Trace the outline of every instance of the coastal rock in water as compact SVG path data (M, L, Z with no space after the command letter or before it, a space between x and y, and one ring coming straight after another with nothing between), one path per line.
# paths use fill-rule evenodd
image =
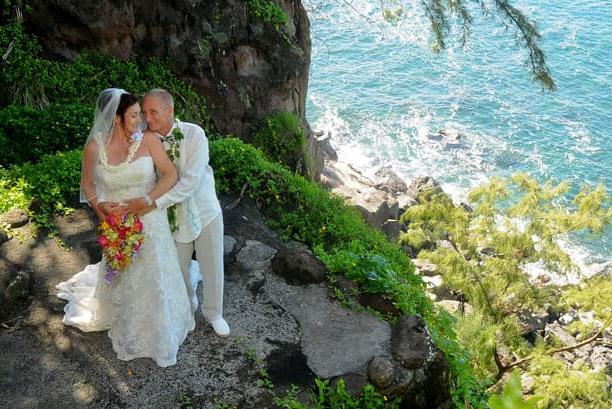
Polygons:
M420 194L426 191L430 191L435 194L440 194L444 193L441 187L437 181L433 177L427 176L414 178L408 187L408 191L407 193L418 200Z
M394 172L390 166L386 166L379 169L375 174L379 178L383 180L375 186L378 188L378 189L389 193L395 196L406 192L408 188L405 182Z
M309 251L298 250L290 248L284 248L277 253L272 259L271 263L273 271L278 275L284 278L291 284L304 284L325 282L327 275L327 271L324 264L315 256Z

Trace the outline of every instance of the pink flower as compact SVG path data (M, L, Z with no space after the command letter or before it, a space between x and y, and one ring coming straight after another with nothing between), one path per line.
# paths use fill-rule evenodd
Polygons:
M98 242L101 247L103 248L107 246L109 242L108 238L104 236L99 236L97 239Z
M121 239L125 239L127 235L128 229L124 227L120 227L118 232L119 236Z
M112 214L111 214L107 216L106 220L109 224L109 225L113 227L117 226L117 225L119 221L116 215Z

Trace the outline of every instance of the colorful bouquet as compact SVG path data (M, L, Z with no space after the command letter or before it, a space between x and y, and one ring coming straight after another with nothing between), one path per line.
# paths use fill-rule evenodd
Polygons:
M106 264L106 272L105 277L108 283L112 283L115 278L127 269L139 251L144 241L144 237L142 233L143 225L139 218L133 214L119 213L121 214L109 214L100 224L98 228L99 235L97 240L101 247Z

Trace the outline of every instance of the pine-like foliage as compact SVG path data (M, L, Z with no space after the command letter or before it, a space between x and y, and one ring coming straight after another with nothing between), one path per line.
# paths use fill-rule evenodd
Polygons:
M469 36L473 22L472 13L468 7L468 3L476 4L485 16L496 18L507 28L514 29L517 42L528 51L527 65L535 80L541 84L544 89L555 90L556 86L546 62L544 53L539 44L541 36L534 21L528 18L523 12L512 5L509 0L419 0L430 23L434 39L432 47L435 52L444 49L447 44L447 38L450 32L451 26L455 23L459 24L461 45L465 44ZM381 0L382 13L386 20L395 20L401 18L403 3L408 0Z
M585 368L572 368L554 357L554 345L546 345L542 339L536 340L536 346L529 344L523 336L525 329L519 317L526 312L580 305L584 311L592 311L604 326L611 324L610 295L604 293L606 289L611 289L609 277L578 289L561 289L551 286L534 286L524 270L530 263L538 263L550 270L561 274L578 270L569 257L559 246L559 240L574 234L600 234L612 220L611 200L603 183L594 188L584 187L575 195L571 203L566 201L572 187L567 183L541 183L525 174L518 174L506 180L495 179L471 192L468 199L473 208L455 206L447 195L424 191L418 198L420 204L408 209L400 218L409 228L400 236L400 242L412 246L421 245L419 256L436 264L447 285L459 291L473 308L474 313L458 318L457 332L460 339L470 350L476 373L497 382L509 369L519 366L528 370L537 382L536 392L542 397L537 407L555 407L559 404L599 408L609 394L605 387L605 374ZM514 362L501 363L498 352L501 347ZM445 245L434 245L441 240L448 240Z

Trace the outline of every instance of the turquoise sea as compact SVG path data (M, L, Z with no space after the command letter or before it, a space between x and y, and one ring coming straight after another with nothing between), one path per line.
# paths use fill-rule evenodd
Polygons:
M462 49L457 41L449 41L448 49L438 54L431 52L428 23L416 2L402 1L404 18L397 24L388 24L382 19L379 0L332 1L304 0L310 17L313 47L308 97L307 116L313 128L329 133L341 159L348 160L367 173L372 173L383 165L391 165L398 174L408 181L419 175L432 175L457 199L464 197L469 189L495 175L508 175L524 170L540 179L571 180L576 184L604 182L612 192L612 1L576 0L537 1L518 0L512 3L537 21L547 59L558 88L555 92L544 92L525 68L526 52L517 47L513 29L504 29L494 17L485 17L475 6L473 30L466 47ZM574 238L564 244L578 262L588 264L612 259L612 227L602 239ZM459 141L447 142L435 136L443 128L461 135Z

